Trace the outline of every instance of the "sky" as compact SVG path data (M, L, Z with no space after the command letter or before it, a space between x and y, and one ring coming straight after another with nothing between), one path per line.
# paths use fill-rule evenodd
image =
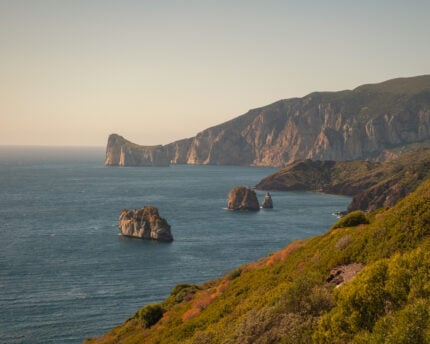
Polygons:
M264 0L152 0L0 0L0 145L105 146L109 133L117 133L134 142L145 145L162 144L193 136L205 129L246 113L250 109L263 106L281 99L304 96L314 91L335 91L354 88L362 84L430 73L430 1L366 0L356 1Z

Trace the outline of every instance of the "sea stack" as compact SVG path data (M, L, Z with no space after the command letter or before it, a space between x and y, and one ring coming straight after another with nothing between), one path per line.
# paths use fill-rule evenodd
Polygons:
M264 200L261 207L264 208L273 208L273 202L271 196L269 192L268 191L265 195Z
M157 207L152 206L146 206L139 210L133 210L123 209L120 215L118 223L119 230L122 235L136 238L145 239L164 241L170 242L173 241L173 237L171 233L171 227L164 218L160 217Z
M256 194L254 190L244 186L240 186L232 189L228 196L228 210L242 210L259 211L260 207Z

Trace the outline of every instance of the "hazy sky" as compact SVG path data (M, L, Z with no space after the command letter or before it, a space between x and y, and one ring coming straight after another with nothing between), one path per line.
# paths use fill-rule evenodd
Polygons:
M430 74L430 0L362 0L358 1L218 0L149 1L139 0L0 0L0 145L105 145L109 134L114 132L140 144L165 144L178 139L194 136L197 132L279 99L305 95L313 91L351 89L363 83L371 83L402 76Z

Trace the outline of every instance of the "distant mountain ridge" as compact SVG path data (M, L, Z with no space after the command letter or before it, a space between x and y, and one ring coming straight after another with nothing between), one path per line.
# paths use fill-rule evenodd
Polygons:
M314 92L302 98L293 98L279 101L250 111L229 121L202 131L194 137L173 142L164 146L158 146L162 158L175 164L253 165L258 166L282 166L293 161L306 159L342 161L347 160L385 160L397 155L397 151L408 145L430 140L430 74L416 77L394 79L376 84L362 85L353 90L334 92ZM119 150L110 143L118 140L109 140L107 149L106 164L128 166L127 161L135 161L133 154L141 154L135 144L131 150L125 145L122 163L109 152ZM148 147L142 146L142 151L148 156Z

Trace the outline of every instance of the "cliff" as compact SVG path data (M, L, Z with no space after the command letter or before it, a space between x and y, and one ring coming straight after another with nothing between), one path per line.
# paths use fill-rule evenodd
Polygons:
M333 161L319 161L303 160L294 162L277 172L265 178L257 184L256 188L261 190L280 191L319 191L328 193L345 195L354 197L347 211L362 210L367 212L373 211L381 207L393 206L397 201L412 192L423 180L430 179L430 149L419 149L402 154L397 158L386 162L352 161L337 162Z
M391 208L367 216L369 224L347 227L343 226L329 231L324 235L294 242L283 249L255 262L241 266L218 279L198 285L190 284L178 284L163 302L145 306L120 325L99 338L91 339L86 343L191 343L196 344L249 343L427 343L430 329L430 270L430 181L426 181L411 194Z
M169 166L170 160L165 148L161 145L155 146L141 146L133 143L116 134L111 134L108 139L106 151L105 165L110 166Z
M173 241L173 237L171 233L171 227L164 218L161 218L157 208L152 206L146 206L139 210L129 210L125 209L121 212L118 223L118 227L122 235L143 239L147 239L163 241Z
M292 161L308 159L341 161L348 160L384 160L394 157L401 148L411 144L430 140L430 75L395 79L376 84L363 85L355 89L337 92L315 92L304 97L282 100L260 108L251 110L247 113L231 120L198 133L195 137L174 142L163 147L171 163L273 166L282 166Z

